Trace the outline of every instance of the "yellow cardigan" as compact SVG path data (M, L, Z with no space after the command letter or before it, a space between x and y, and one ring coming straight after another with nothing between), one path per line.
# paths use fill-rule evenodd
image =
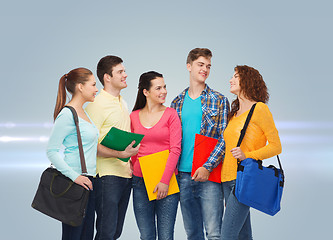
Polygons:
M253 114L240 147L247 158L251 158L261 160L269 158L281 153L282 149L280 140L277 129L276 129L272 115L267 105L259 101L256 106ZM234 116L229 122L224 132L224 138L226 146L225 156L221 172L221 181L224 182L230 181L236 179L237 173L237 159L234 158L230 151L237 146L237 143L242 129L246 120L249 110L236 117ZM268 144L266 144L268 140Z

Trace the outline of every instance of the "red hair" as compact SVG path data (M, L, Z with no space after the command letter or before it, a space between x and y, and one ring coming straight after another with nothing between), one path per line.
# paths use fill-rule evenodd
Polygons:
M236 66L234 70L239 76L239 81L241 92L244 96L246 98L252 101L256 102L260 102L267 103L269 100L269 95L268 90L262 76L259 72L259 71L251 67L244 65L240 66ZM232 102L231 107L231 111L229 117L229 119L234 116L239 109L239 100L237 96L237 99Z

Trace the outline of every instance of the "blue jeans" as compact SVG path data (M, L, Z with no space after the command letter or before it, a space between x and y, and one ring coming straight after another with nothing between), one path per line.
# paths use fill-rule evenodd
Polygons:
M96 185L95 180L92 176L88 178L92 181L93 186L93 190L89 192L89 198L86 210L86 214L83 220L83 223L79 226L75 227L62 223L62 240L93 240L94 231L95 211L95 187Z
M210 182L211 181L201 182L197 182L192 180L190 173L180 172L177 177L180 189L180 203L183 220L186 233L189 240L204 240L204 228L205 230L207 239L211 240L216 239L220 239L223 210L223 195L220 183Z
M133 176L133 204L136 221L140 232L140 239L145 240L156 240L156 222L155 217L157 220L157 232L159 240L174 240L174 228L176 217L179 199L179 193L174 194L170 195L163 199L159 200L155 200L149 201L146 189L143 178L139 177Z
M97 177L96 182L96 211L97 215L96 226L97 234L96 232L95 240L114 240L119 238L121 234L123 227L125 216L127 209L129 201L131 190L132 179L108 175L109 176Z
M223 182L222 185L223 191L226 203L226 208L222 225L222 235L221 240L247 240L252 239L252 234L250 218L250 207L243 204L238 201L233 192L235 186L236 180L231 180L233 181Z

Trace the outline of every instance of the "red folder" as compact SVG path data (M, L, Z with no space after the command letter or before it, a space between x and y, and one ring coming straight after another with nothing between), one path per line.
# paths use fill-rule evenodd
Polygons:
M191 176L193 176L195 172L198 168L203 166L203 165L207 160L211 153L214 149L218 141L217 139L205 136L198 134L195 135L194 154L193 159ZM215 168L214 168L209 177L208 180L214 182L221 183L221 171L222 163L221 163Z

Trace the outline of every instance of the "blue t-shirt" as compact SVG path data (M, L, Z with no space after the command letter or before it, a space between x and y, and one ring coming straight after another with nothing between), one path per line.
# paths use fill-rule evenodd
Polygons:
M183 105L181 117L182 121L182 150L179 167L179 171L186 172L191 172L192 168L193 156L194 150L195 134L199 134L201 125L202 116L202 112L201 97L194 99L190 98L187 91L186 93Z

